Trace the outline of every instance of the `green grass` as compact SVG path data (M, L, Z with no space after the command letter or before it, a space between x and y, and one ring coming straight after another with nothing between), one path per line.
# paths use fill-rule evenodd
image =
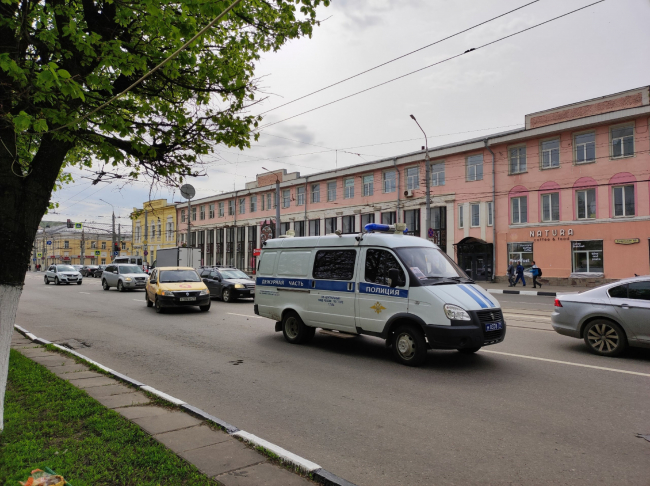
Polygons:
M217 485L216 481L210 479L150 437L137 426L105 407L82 391L58 377L45 368L13 350L11 352L7 392L5 400L5 429L0 436L0 484L15 486L29 477L32 469L49 467L66 478L75 486L132 485Z

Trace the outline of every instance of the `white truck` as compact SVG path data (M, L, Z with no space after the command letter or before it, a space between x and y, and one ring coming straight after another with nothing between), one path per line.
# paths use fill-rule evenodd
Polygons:
M201 252L200 248L186 247L176 247L178 248L159 249L156 253L156 260L155 265L157 268L164 267L192 267L196 269L200 268L202 264L201 259Z

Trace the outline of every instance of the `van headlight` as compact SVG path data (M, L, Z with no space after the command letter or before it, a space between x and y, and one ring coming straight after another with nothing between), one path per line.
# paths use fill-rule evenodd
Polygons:
M246 287L242 284L235 284L234 287L236 289L242 289Z
M209 291L207 290L201 290L199 295L208 295L209 293Z
M448 319L452 320L469 321L471 320L470 316L465 310L458 306L451 304L444 304L444 311Z

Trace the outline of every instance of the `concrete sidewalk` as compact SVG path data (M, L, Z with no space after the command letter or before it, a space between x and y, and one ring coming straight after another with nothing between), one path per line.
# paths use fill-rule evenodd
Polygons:
M96 372L61 353L50 351L14 330L11 348L47 368L60 378L83 390L102 404L138 425L154 438L188 462L196 466L201 472L226 486L308 486L316 483L279 465L244 442L250 442L255 445L264 445L265 441L216 419L218 425L224 424L229 432L219 430L214 421L206 420L196 414L187 413L183 410L203 412L186 404L182 407L163 407L156 404L144 393L134 386L101 373ZM321 469L309 471L321 484L354 485ZM275 456L294 455L281 449ZM276 453L273 444L267 443L266 449ZM286 461L294 469L296 462ZM150 388L141 384L140 389Z
M552 286L544 284L541 288L533 288L532 283L532 279L527 279L525 288L520 282L514 287L509 287L508 282L499 282L495 283L478 281L476 283L487 290L492 293L509 293L527 295L554 296L560 293L575 293L580 291L589 290L588 288L567 286Z

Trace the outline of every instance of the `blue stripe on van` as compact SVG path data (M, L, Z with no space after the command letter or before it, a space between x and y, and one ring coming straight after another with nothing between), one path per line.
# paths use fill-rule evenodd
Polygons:
M295 288L303 288L307 289L311 288L311 279L289 278L265 277L256 277L256 285L259 286L284 287Z
M466 288L466 286L461 284L457 286L467 294L480 305L481 308L486 308L488 307L483 300L480 300L476 295Z
M351 290L348 290L348 284L352 282L347 281L325 280L315 280L314 288L318 290L324 290L346 292L354 293L354 285L351 286Z
M480 293L477 289L470 285L466 287L480 299L482 300L491 307L496 307L492 301Z
M392 288L389 286L372 284L364 283L360 283L359 288L360 293L372 294L393 297L408 298L408 290L404 289Z

